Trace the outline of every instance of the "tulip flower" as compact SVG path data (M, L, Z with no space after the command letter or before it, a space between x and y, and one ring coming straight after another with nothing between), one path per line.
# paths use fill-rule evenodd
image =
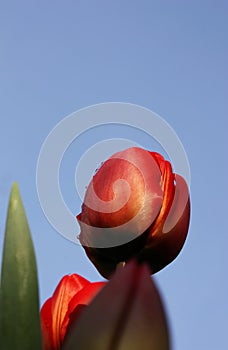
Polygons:
M52 297L45 302L40 312L43 346L43 350L60 350L64 342L65 335L70 328L70 323L76 320L85 306L90 302L103 286L105 282L96 282L92 283L79 275L75 274L64 276L58 285Z
M146 262L150 267L151 273L155 273L174 260L181 250L187 236L190 214L190 202L188 186L182 176L173 173L170 162L165 160L160 154L139 148L133 147L117 153L104 162L91 181L86 192L81 212L77 217L81 230L79 239L85 250L86 254L102 275L107 279L115 270L117 265L130 259L135 256L139 261Z
M72 325L71 330L67 333L64 345L63 350L124 350L169 350L169 337L166 317L160 296L156 287L153 281L150 277L150 272L147 266L143 264L139 266L134 261L130 261L124 268L119 268L100 292Z

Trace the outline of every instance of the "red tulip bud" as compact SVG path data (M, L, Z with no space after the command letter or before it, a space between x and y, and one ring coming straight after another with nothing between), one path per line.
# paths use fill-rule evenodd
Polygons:
M188 187L185 181L180 175L174 174L170 163L159 154L138 148L130 148L115 154L106 161L97 172L90 183L86 192L81 214L77 216L81 229L79 238L88 256L103 276L108 278L115 269L117 264L134 257L149 264L152 274L160 270L172 261L179 253L184 243L188 230L190 214L190 203Z
M98 282L92 283L77 274L73 274L64 276L58 285L52 297L47 300L42 307L40 315L41 317L41 323L43 343L43 350L60 350L63 344L67 332L69 331L71 322L76 320L84 307L88 304L103 286L105 282Z

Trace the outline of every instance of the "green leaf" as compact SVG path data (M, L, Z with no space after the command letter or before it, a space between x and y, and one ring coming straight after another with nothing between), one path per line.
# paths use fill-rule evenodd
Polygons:
M41 350L41 337L39 311L39 304L38 285L36 263L34 250L30 232L24 209L19 192L18 186L15 182L12 187L8 208L5 235L3 255L1 281L0 306L0 350Z

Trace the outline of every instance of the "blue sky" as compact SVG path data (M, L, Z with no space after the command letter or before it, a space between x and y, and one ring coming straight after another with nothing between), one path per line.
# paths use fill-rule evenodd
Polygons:
M94 104L111 101L129 102L149 108L167 120L182 141L190 162L192 214L188 238L183 250L176 260L155 276L164 300L170 320L174 350L225 350L228 345L226 332L228 308L227 255L228 238L227 233L227 180L226 167L227 152L227 70L228 48L227 40L228 20L228 6L226 1L94 1L23 1L17 2L1 2L0 21L0 115L1 121L0 136L0 243L2 248L7 204L11 184L14 180L18 181L29 221L35 246L39 273L41 304L50 295L60 278L67 273L76 272L91 280L99 280L100 276L86 258L81 247L66 240L50 226L41 209L36 190L36 163L42 143L54 126L66 116L79 109ZM78 161L78 154L86 151L88 136L84 135L84 140L72 146L62 163L60 182L65 201L76 215L80 210L80 201L76 195L74 183L74 168ZM150 141L132 130L96 130L91 138L94 142L119 135L139 140L148 147ZM151 140L151 151L156 146Z

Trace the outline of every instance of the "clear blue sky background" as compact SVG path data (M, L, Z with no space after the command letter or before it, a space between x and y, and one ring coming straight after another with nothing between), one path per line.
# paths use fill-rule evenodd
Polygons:
M92 104L109 101L122 101L142 105L156 112L168 121L179 136L189 157L192 178L191 187L192 211L191 224L188 239L179 257L169 266L157 274L156 278L165 302L171 325L173 350L224 350L228 348L227 331L228 302L227 259L228 236L227 223L227 111L228 11L228 3L224 1L176 1L27 1L1 1L0 14L0 116L1 120L0 137L0 244L2 249L7 203L11 185L14 180L18 180L29 221L35 246L39 273L41 304L50 295L60 278L67 273L76 272L93 281L101 279L84 254L83 249L60 236L49 224L42 212L37 196L35 179L37 158L43 141L54 126L64 117L78 109ZM75 193L73 170L78 160L71 150L61 174L61 185L65 200L74 213L80 212L80 202ZM83 150L83 142L76 146ZM98 134L103 140L102 131L98 130Z

